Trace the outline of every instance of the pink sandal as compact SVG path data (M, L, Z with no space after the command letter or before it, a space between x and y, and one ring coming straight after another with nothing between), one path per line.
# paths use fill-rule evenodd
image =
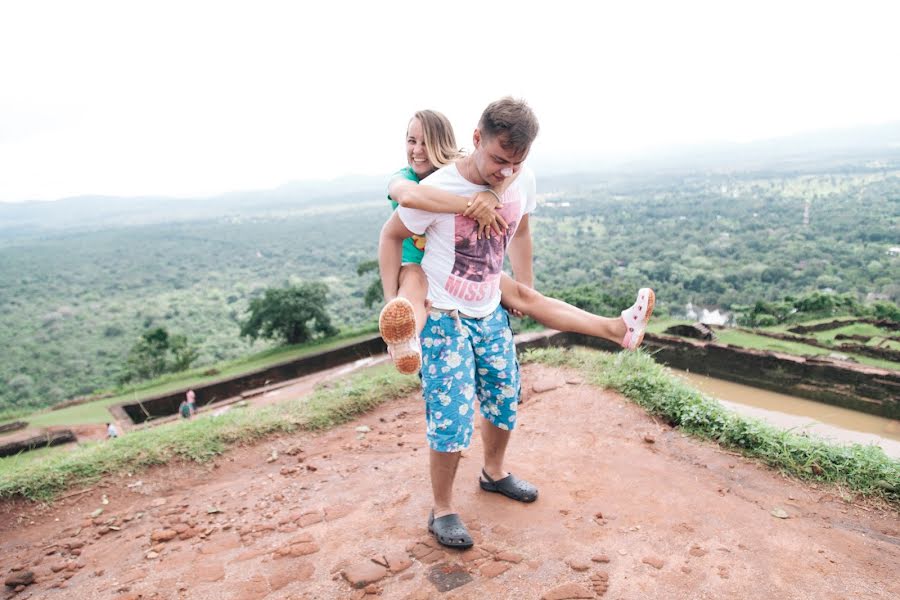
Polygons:
M651 317L655 303L655 292L650 288L641 288L638 292L636 302L632 306L621 313L622 318L626 326L626 332L621 344L623 348L630 350L634 350L639 347L643 340L646 327Z

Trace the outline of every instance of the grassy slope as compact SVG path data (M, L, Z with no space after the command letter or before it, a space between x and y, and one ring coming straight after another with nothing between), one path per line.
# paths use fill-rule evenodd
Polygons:
M274 434L299 430L316 430L335 426L388 400L400 397L418 388L418 378L401 376L388 366L374 367L347 379L321 386L310 397L292 400L264 408L235 408L220 416L207 415L188 421L178 421L130 433L117 439L82 445L72 451L48 455L42 460L23 460L18 457L0 458L0 498L18 496L34 499L49 499L69 487L88 484L107 474L138 471L143 468L176 460L205 462L224 452L229 446L255 440Z
M0 462L0 498L16 496L47 500L70 487L87 484L109 473L131 472L173 460L205 462L224 452L231 445L256 440L269 435L301 429L316 430L335 426L384 402L411 393L420 386L417 378L401 376L386 365L361 372L352 377L320 386L312 396L261 409L234 409L219 417L205 416L188 422L179 421L132 433L116 440L86 445L68 453L31 463L6 459ZM880 496L900 509L900 461L890 459L877 446L838 446L813 438L797 435L730 412L675 377L644 353L607 353L584 350L543 349L528 352L522 359L579 368L592 383L614 389L651 412L690 434L715 441L795 477L843 485L863 495Z
M317 352L323 351L368 338L377 330L373 328L371 332L361 333L357 331L328 340L268 350L245 358L220 364L214 366L218 371L217 375L206 376L202 373L209 370L209 366L180 373L167 375L123 390L115 396L55 411L45 410L8 419L0 423L16 420L25 420L32 426L72 425L79 424L104 423L110 420L109 406L123 402L133 402L156 395L203 384L229 377L234 377L279 363Z

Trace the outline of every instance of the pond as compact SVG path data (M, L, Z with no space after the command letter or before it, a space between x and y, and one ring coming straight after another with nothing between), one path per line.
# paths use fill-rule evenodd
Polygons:
M689 384L707 395L718 399L729 409L746 416L760 419L782 428L804 432L839 443L877 444L891 457L900 458L900 421L885 418L823 403L752 387L698 374L672 369L673 373L686 379Z

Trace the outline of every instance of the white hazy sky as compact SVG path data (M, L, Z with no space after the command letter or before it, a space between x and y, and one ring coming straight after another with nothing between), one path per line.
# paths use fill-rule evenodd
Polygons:
M421 107L439 109L451 118L461 145L470 146L471 133L483 107L503 94L527 98L543 127L531 155L535 161L634 153L664 145L713 141L744 141L818 129L900 120L900 1L629 1L610 2L436 1L175 1L8 0L0 3L0 201L47 199L83 194L199 196L232 190L273 187L291 180L331 178L347 174L388 174L404 164L404 130L410 114Z

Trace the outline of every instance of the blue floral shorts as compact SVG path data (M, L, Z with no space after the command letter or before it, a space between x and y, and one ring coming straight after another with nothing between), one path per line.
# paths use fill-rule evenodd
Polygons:
M421 334L423 395L426 403L427 435L430 448L442 452L456 452L469 447L474 427L475 399L479 400L481 414L491 423L500 429L512 430L515 426L520 387L520 377L513 339L506 310L499 306L492 314L481 319L461 317L456 314L432 311Z

